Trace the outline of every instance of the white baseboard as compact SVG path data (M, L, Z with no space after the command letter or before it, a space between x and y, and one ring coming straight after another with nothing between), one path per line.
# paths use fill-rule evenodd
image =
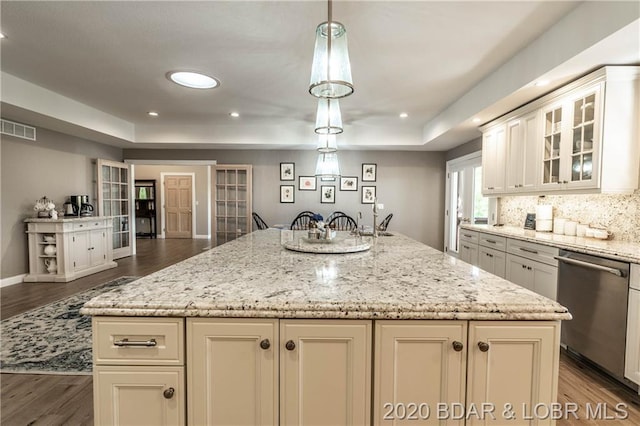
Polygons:
M6 278L0 280L0 288L22 283L24 278L27 275L25 274L15 276Z
M210 235L200 235L196 234L194 238L197 239L209 239L211 238Z

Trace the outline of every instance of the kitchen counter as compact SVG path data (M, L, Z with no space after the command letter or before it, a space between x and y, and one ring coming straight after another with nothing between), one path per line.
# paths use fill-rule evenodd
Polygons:
M399 234L379 238L369 251L349 254L307 254L283 249L281 239L286 235L275 228L252 233L176 264L97 297L86 303L80 313L97 316L227 317L282 318L411 319L512 320L564 320L572 318L566 308L553 301ZM293 231L294 240L306 236L306 231Z
M617 260L634 263L640 263L640 243L628 242L616 240L602 240L591 238L561 235L548 232L537 232L533 230L526 230L522 228L507 226L496 227L489 225L479 225L463 224L460 228L476 231L537 243L582 253L605 257Z
M33 217L24 219L24 223L61 223L80 222L89 221L97 219L107 219L112 216L59 216L58 219Z

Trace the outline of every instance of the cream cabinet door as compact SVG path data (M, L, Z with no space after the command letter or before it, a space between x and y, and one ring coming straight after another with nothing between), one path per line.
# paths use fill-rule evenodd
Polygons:
M479 245L478 264L480 268L495 275L505 278L506 272L506 254L505 252L485 247Z
M459 246L459 253L458 258L463 261L475 266L479 266L479 254L478 245L470 243L466 241L461 240Z
M471 404L480 408L483 402L493 404L495 420L490 416L471 416L467 421L467 425L493 424L526 425L535 424L539 425L554 424L554 420L539 418L536 422L526 418L531 417L536 404L543 404L547 407L556 402L560 343L559 338L560 322L549 322L471 321L469 327L468 369L467 378L467 407ZM513 418L509 418L509 412L513 412Z
M505 170L506 148L506 125L501 125L487 131L483 134L482 151L482 172L483 176L482 191L483 195L499 194L505 192Z
M74 272L86 269L91 266L93 266L91 262L91 236L89 231L85 231L81 232L76 232L72 234L71 241L72 241L71 258Z
M278 425L278 320L258 319L202 319L187 319L187 353L188 413L189 425Z
M94 412L94 424L98 426L153 425L157 426L172 425L185 425L184 367L113 366L94 366L94 404L97 408Z
M538 137L538 112L534 111L507 123L506 145L507 150L505 166L506 168L506 192L510 193L532 191L536 189L537 183L537 170L539 162L537 157Z
M371 344L372 322L364 320L280 320L280 343L281 351L280 366L280 425L370 425L371 403Z
M396 424L405 422L409 424L464 424L463 420L450 420L439 422L437 411L438 404L445 404L450 407L465 400L466 352L467 322L463 321L376 321L374 363L374 424Z

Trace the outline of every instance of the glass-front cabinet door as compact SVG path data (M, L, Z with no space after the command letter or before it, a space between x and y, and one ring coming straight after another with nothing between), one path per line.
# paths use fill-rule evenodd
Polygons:
M561 146L563 122L563 109L560 103L543 112L543 164L542 183L544 186L549 185L556 185L562 183L560 177L561 153Z
M571 147L568 176L568 180L571 187L594 187L598 184L599 158L599 131L600 121L598 116L599 110L599 101L600 85L590 91L574 99L571 104L572 110Z
M131 207L130 198L131 190L130 171L129 164L100 159L97 161L98 183L98 214L101 216L110 216L112 219L113 231L112 235L113 249L113 258L116 259L132 255L131 242L131 231L130 227L131 219Z

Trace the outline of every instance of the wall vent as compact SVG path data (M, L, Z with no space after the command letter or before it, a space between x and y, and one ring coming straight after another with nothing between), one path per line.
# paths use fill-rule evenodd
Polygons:
M36 140L36 128L31 126L3 119L0 119L0 133L34 141Z

